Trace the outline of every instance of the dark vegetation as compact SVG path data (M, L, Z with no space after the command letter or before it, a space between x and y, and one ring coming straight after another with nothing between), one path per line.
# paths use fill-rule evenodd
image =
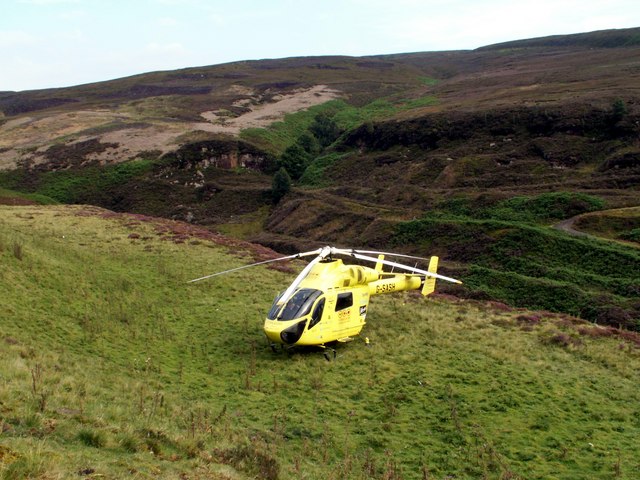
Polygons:
M505 42L482 47L480 50L487 50L517 48L548 47L578 47L601 48L609 48L632 47L640 45L640 35L635 27L630 29L625 29L601 31L566 35L557 35L532 39L520 40Z
M1 108L4 114L9 116L16 115L33 111L41 110L76 102L77 100L69 98L43 98L25 99L18 95L3 93L0 96L0 102Z
M291 178L289 174L285 168L281 167L275 174L273 179L272 188L272 196L274 203L278 203L284 196L290 192L291 188Z
M640 329L640 304L638 300L640 293L640 250L578 237L569 237L564 233L518 221L478 219L467 217L430 214L423 219L398 224L392 238L392 244L404 246L421 253L432 251L446 253L449 260L466 264L464 276L467 294L473 297L499 299L516 306L570 313L597 323Z
M313 161L320 156L321 152L330 145L337 140L341 133L341 131L334 119L325 112L321 112L316 115L306 131L301 134L292 145L286 148L277 161L277 165L285 170L293 180L299 180Z

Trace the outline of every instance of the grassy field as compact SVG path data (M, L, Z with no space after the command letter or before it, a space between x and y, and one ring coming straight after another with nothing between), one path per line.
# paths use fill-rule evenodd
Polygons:
M328 363L318 350L275 355L266 346L260 325L274 295L288 284L293 274L260 267L198 284L186 284L188 279L251 262L265 252L187 225L81 206L4 206L0 208L0 284L3 307L0 326L0 478L271 479L433 479L456 478L521 479L639 478L637 447L640 437L640 339L632 333L591 325L566 316L512 309L497 303L467 302L441 296L427 299L412 294L373 298L365 334L371 341L370 348L360 341L338 346L337 360Z

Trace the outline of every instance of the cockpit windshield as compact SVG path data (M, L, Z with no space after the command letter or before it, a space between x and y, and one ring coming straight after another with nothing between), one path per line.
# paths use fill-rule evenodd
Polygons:
M267 317L272 320L279 320L284 321L291 320L302 317L308 314L315 301L322 293L321 291L313 289L305 289L304 288L296 291L286 303L284 307L277 304L280 298L280 294L276 299Z
M267 318L271 320L275 320L278 313L281 309L283 305L278 305L278 303L281 297L284 292L279 292L276 296L271 307L269 312L267 316Z

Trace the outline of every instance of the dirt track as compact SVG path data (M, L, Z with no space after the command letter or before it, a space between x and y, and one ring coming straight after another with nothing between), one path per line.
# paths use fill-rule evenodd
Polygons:
M586 233L576 230L573 227L576 221L581 215L578 215L562 221L554 225L553 224L553 228L563 231L571 235L576 236L587 237L592 236Z

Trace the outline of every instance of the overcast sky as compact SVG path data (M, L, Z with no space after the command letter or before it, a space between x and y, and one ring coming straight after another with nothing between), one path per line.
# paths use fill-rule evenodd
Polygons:
M0 90L22 90L68 86L111 79L145 72L217 64L240 60L335 54L356 56L408 52L471 49L498 42L551 35L640 26L640 0L632 0L265 0L0 0Z

